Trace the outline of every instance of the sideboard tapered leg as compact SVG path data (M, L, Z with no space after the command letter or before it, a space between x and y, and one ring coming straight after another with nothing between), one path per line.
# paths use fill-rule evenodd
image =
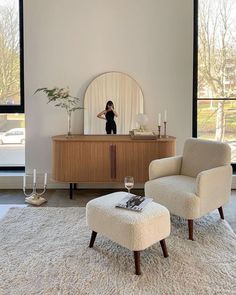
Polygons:
M73 195L73 186L71 182L70 184L70 199L72 199Z

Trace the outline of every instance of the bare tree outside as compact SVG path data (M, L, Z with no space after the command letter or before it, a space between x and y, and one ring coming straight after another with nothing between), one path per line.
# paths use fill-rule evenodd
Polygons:
M18 1L14 0L0 0L0 105L13 104L20 104L20 74L19 33L19 14Z
M199 13L198 24L199 28L198 37L198 100L198 125L199 137L213 139L220 141L228 141L233 149L233 159L236 163L236 0L199 0Z
M19 0L0 0L0 109L7 105L11 105L13 108L21 104L20 93L20 49L19 38L20 34L19 21ZM21 167L25 165L25 118L23 113L0 113L0 167L8 167L19 166Z

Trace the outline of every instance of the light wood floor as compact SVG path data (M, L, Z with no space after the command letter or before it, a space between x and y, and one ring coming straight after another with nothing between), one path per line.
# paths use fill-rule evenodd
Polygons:
M41 206L58 207L85 207L88 201L94 198L119 190L107 189L81 189L74 192L73 200L69 199L69 190L48 190L45 196L47 199L49 201ZM24 202L24 193L20 190L0 190L0 217L4 216L9 209L9 208L17 206L27 206ZM236 232L236 190L232 191L232 196L231 200L228 204L224 206L224 210L225 218L229 223L234 231ZM132 190L132 192L138 194L142 195L144 194L143 190Z

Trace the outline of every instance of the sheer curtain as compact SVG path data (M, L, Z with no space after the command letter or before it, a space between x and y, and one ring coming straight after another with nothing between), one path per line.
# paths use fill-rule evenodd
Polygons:
M97 114L104 110L107 102L109 100L113 101L115 109L118 114L118 118L115 118L117 126L117 134L128 134L130 130L136 128L136 115L143 112L143 93L136 81L126 74L117 72L109 72L101 75L94 79L88 87L85 94L84 103L84 134L106 134L105 127L106 121L97 118Z

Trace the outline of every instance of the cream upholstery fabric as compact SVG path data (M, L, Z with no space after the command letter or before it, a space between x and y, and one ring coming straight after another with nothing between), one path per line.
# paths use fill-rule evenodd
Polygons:
M197 138L192 138L186 140L183 153L182 165L180 174L193 177L197 177L198 173L202 171L221 166L229 165L231 160L231 150L228 144L220 142L196 139Z
M148 203L141 213L123 209L115 208L115 205L128 194L125 192L117 192L91 200L86 207L86 213L87 223L90 229L103 235L115 242L133 251L143 250L157 242L169 236L170 232L170 217L168 209L154 202Z
M219 167L215 168L204 171L198 174L196 181L196 194L201 198L200 207L200 211L201 215L202 215L222 206L224 204L228 202L230 197L231 192L232 174L232 167L229 165Z
M149 178L150 180L161 177L171 175L176 175L180 174L180 171L182 163L182 156L175 156L177 157L165 158L160 161L161 160L155 160L150 163L149 168Z
M148 181L145 185L145 196L152 196L155 201L166 206L170 212L183 217L189 219L197 218L200 214L200 198L196 195L196 191L195 186L196 179L191 177L179 175L173 175L175 176L170 176L158 178L154 180Z
M230 164L231 155L229 146L227 144L203 140L193 139L188 139L185 144L183 156L169 158L152 161L149 167L149 181L145 183L145 195L153 197L155 201L165 206L174 214L187 219L196 219L213 210L220 207L229 201L231 188L232 176L232 168Z

